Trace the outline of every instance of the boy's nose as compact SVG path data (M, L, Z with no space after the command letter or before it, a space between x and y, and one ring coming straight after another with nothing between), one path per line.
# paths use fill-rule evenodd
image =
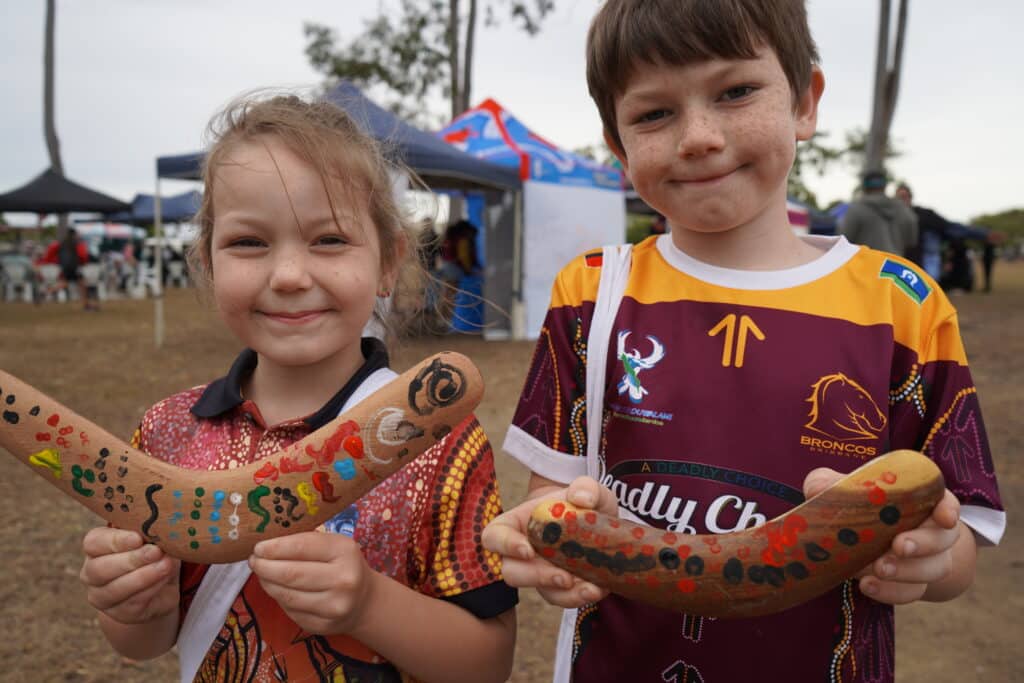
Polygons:
M687 117L683 122L677 147L677 154L681 157L699 157L722 149L725 143L723 132L714 117L706 113L698 113Z
M279 255L274 261L270 278L270 287L277 291L288 291L305 289L311 287L312 279L305 258L300 254L293 252L287 252Z

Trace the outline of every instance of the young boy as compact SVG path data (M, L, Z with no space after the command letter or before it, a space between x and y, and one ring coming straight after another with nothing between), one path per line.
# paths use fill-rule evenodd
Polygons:
M667 219L671 231L636 245L619 309L610 329L605 366L587 368L587 358L600 356L590 334L602 264L600 250L581 256L560 272L519 406L503 447L532 470L529 500L498 518L485 530L484 545L504 556L503 575L512 585L536 587L549 602L566 607L555 669L555 681L834 681L893 681L894 672L894 604L955 598L972 582L978 542L998 543L1005 522L976 394L958 332L956 313L935 282L903 258L850 244L842 237L796 237L787 221L786 182L798 141L812 137L824 83L802 0L607 0L594 20L588 38L588 82L609 142L642 198ZM925 524L897 536L889 552L853 579L812 601L779 614L743 620L708 619L657 609L604 591L544 562L531 549L523 533L531 510L542 498L560 498L679 533L723 533L755 526L786 511L867 460L899 447L921 450L941 467L949 491ZM595 368L602 405L586 405L586 376ZM587 409L603 411L590 432L599 434L588 456Z

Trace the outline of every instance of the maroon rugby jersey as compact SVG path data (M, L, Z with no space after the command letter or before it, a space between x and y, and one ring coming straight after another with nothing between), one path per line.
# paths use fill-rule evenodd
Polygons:
M634 249L631 275L610 336L605 377L601 455L602 483L616 494L623 509L655 527L693 534L729 532L761 524L803 502L802 481L809 470L823 466L846 472L889 450L912 447L934 459L962 506L963 519L986 541L999 542L1004 517L977 397L962 347L955 310L937 285L908 261L833 238L806 238L826 251L814 262L784 271L742 272L701 264L677 249L667 235L647 240ZM745 620L716 620L672 613L614 596L580 609L573 617L575 628L559 658L571 657L573 681L698 681L722 683L744 680L842 681L893 681L894 624L892 607L868 599L849 582L814 600L780 614ZM537 473L562 483L586 473L585 365L587 340L600 274L600 251L576 258L559 275L523 392L504 449Z

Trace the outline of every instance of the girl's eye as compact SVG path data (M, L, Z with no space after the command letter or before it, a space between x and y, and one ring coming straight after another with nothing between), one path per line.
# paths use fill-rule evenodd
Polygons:
M343 237L345 236L335 233L320 236L316 239L315 244L325 246L333 246L344 245L349 242Z
M264 242L262 240L252 237L242 237L231 240L228 245L229 247L252 248L256 248L264 246Z
M753 86L736 86L725 91L722 96L722 99L726 101L731 101L741 99L753 93L755 89Z

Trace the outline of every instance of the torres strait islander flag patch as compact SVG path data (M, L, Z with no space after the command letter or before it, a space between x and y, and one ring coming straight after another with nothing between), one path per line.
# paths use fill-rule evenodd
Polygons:
M930 295L931 289L922 276L912 268L888 258L884 263L879 273L879 277L889 279L896 284L899 288L919 305Z
M603 251L588 252L584 257L586 266L592 268L601 268L603 261Z

